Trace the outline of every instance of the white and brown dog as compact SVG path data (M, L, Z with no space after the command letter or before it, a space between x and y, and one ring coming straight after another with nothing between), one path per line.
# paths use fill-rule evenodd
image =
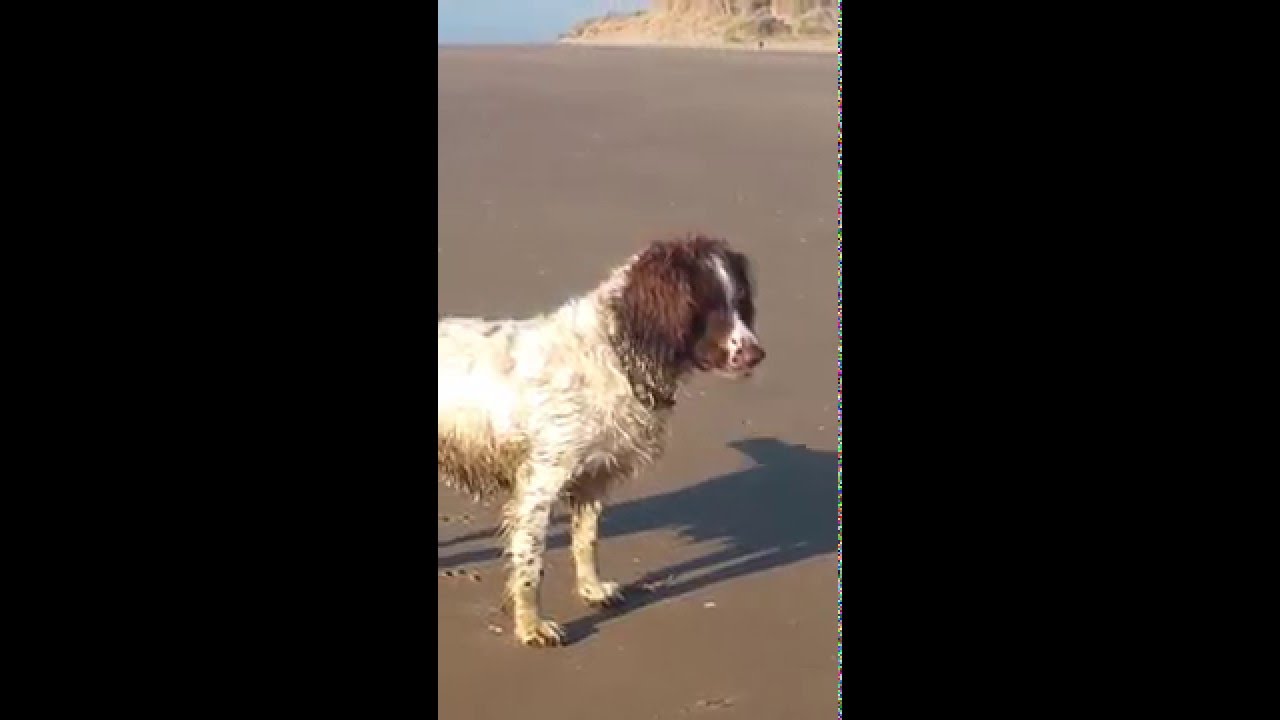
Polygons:
M746 377L765 355L754 333L753 289L747 259L722 240L699 235L656 242L621 266L594 291L571 300L552 313L523 320L440 319L438 323L438 477L478 497L502 490L511 494L503 519L511 568L506 589L518 640L529 646L555 645L563 641L562 628L539 613L539 592L547 531L553 503L563 497L571 508L571 541L579 596L591 605L609 605L622 600L618 585L598 578L595 550L603 501L612 482L634 476L659 456L678 386L696 369L732 378Z

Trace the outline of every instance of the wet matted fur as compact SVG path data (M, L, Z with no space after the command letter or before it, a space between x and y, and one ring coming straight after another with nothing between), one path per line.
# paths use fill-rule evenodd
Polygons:
M541 617L537 601L552 503L566 499L572 512L571 535L579 595L590 604L607 605L621 600L618 584L598 579L595 556L599 518L609 486L637 474L660 456L679 384L697 369L733 378L745 377L765 356L754 333L754 287L747 258L722 239L692 235L654 243L613 271L601 285L550 313L522 320L439 318L438 477L443 481L477 497L509 493L503 520L511 570L506 587L518 640L529 645L555 645L564 639L559 625Z

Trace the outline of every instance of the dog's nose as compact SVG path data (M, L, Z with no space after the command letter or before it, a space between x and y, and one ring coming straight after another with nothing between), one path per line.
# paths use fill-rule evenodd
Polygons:
M755 343L750 343L744 350L744 357L743 361L745 366L749 368L754 368L765 358L766 354L762 347Z

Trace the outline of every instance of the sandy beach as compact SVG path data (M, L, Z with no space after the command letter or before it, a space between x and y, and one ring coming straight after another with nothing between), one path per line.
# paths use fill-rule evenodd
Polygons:
M496 531L498 510L439 488L438 545L438 711L442 720L638 720L673 719L815 720L835 717L836 681L836 59L833 53L756 52L550 45L439 48L439 310L448 315L525 316L551 309L599 283L608 271L652 238L693 228L724 236L752 257L759 287L757 331L769 355L756 379L741 383L698 377L680 398L667 454L658 465L617 492L604 516L599 554L603 575L628 586L628 602L617 610L593 611L576 600L563 516L553 522L543 592L544 611L568 629L568 645L551 649L521 648L511 636L510 619L498 613L503 571Z

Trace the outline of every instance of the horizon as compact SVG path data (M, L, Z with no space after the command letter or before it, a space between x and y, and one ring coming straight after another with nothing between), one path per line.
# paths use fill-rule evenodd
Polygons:
M438 45L513 45L554 43L560 35L578 23L589 18L602 16L610 12L632 12L649 8L648 0L546 0L535 8L522 3L510 4L501 0L441 0L438 4Z

